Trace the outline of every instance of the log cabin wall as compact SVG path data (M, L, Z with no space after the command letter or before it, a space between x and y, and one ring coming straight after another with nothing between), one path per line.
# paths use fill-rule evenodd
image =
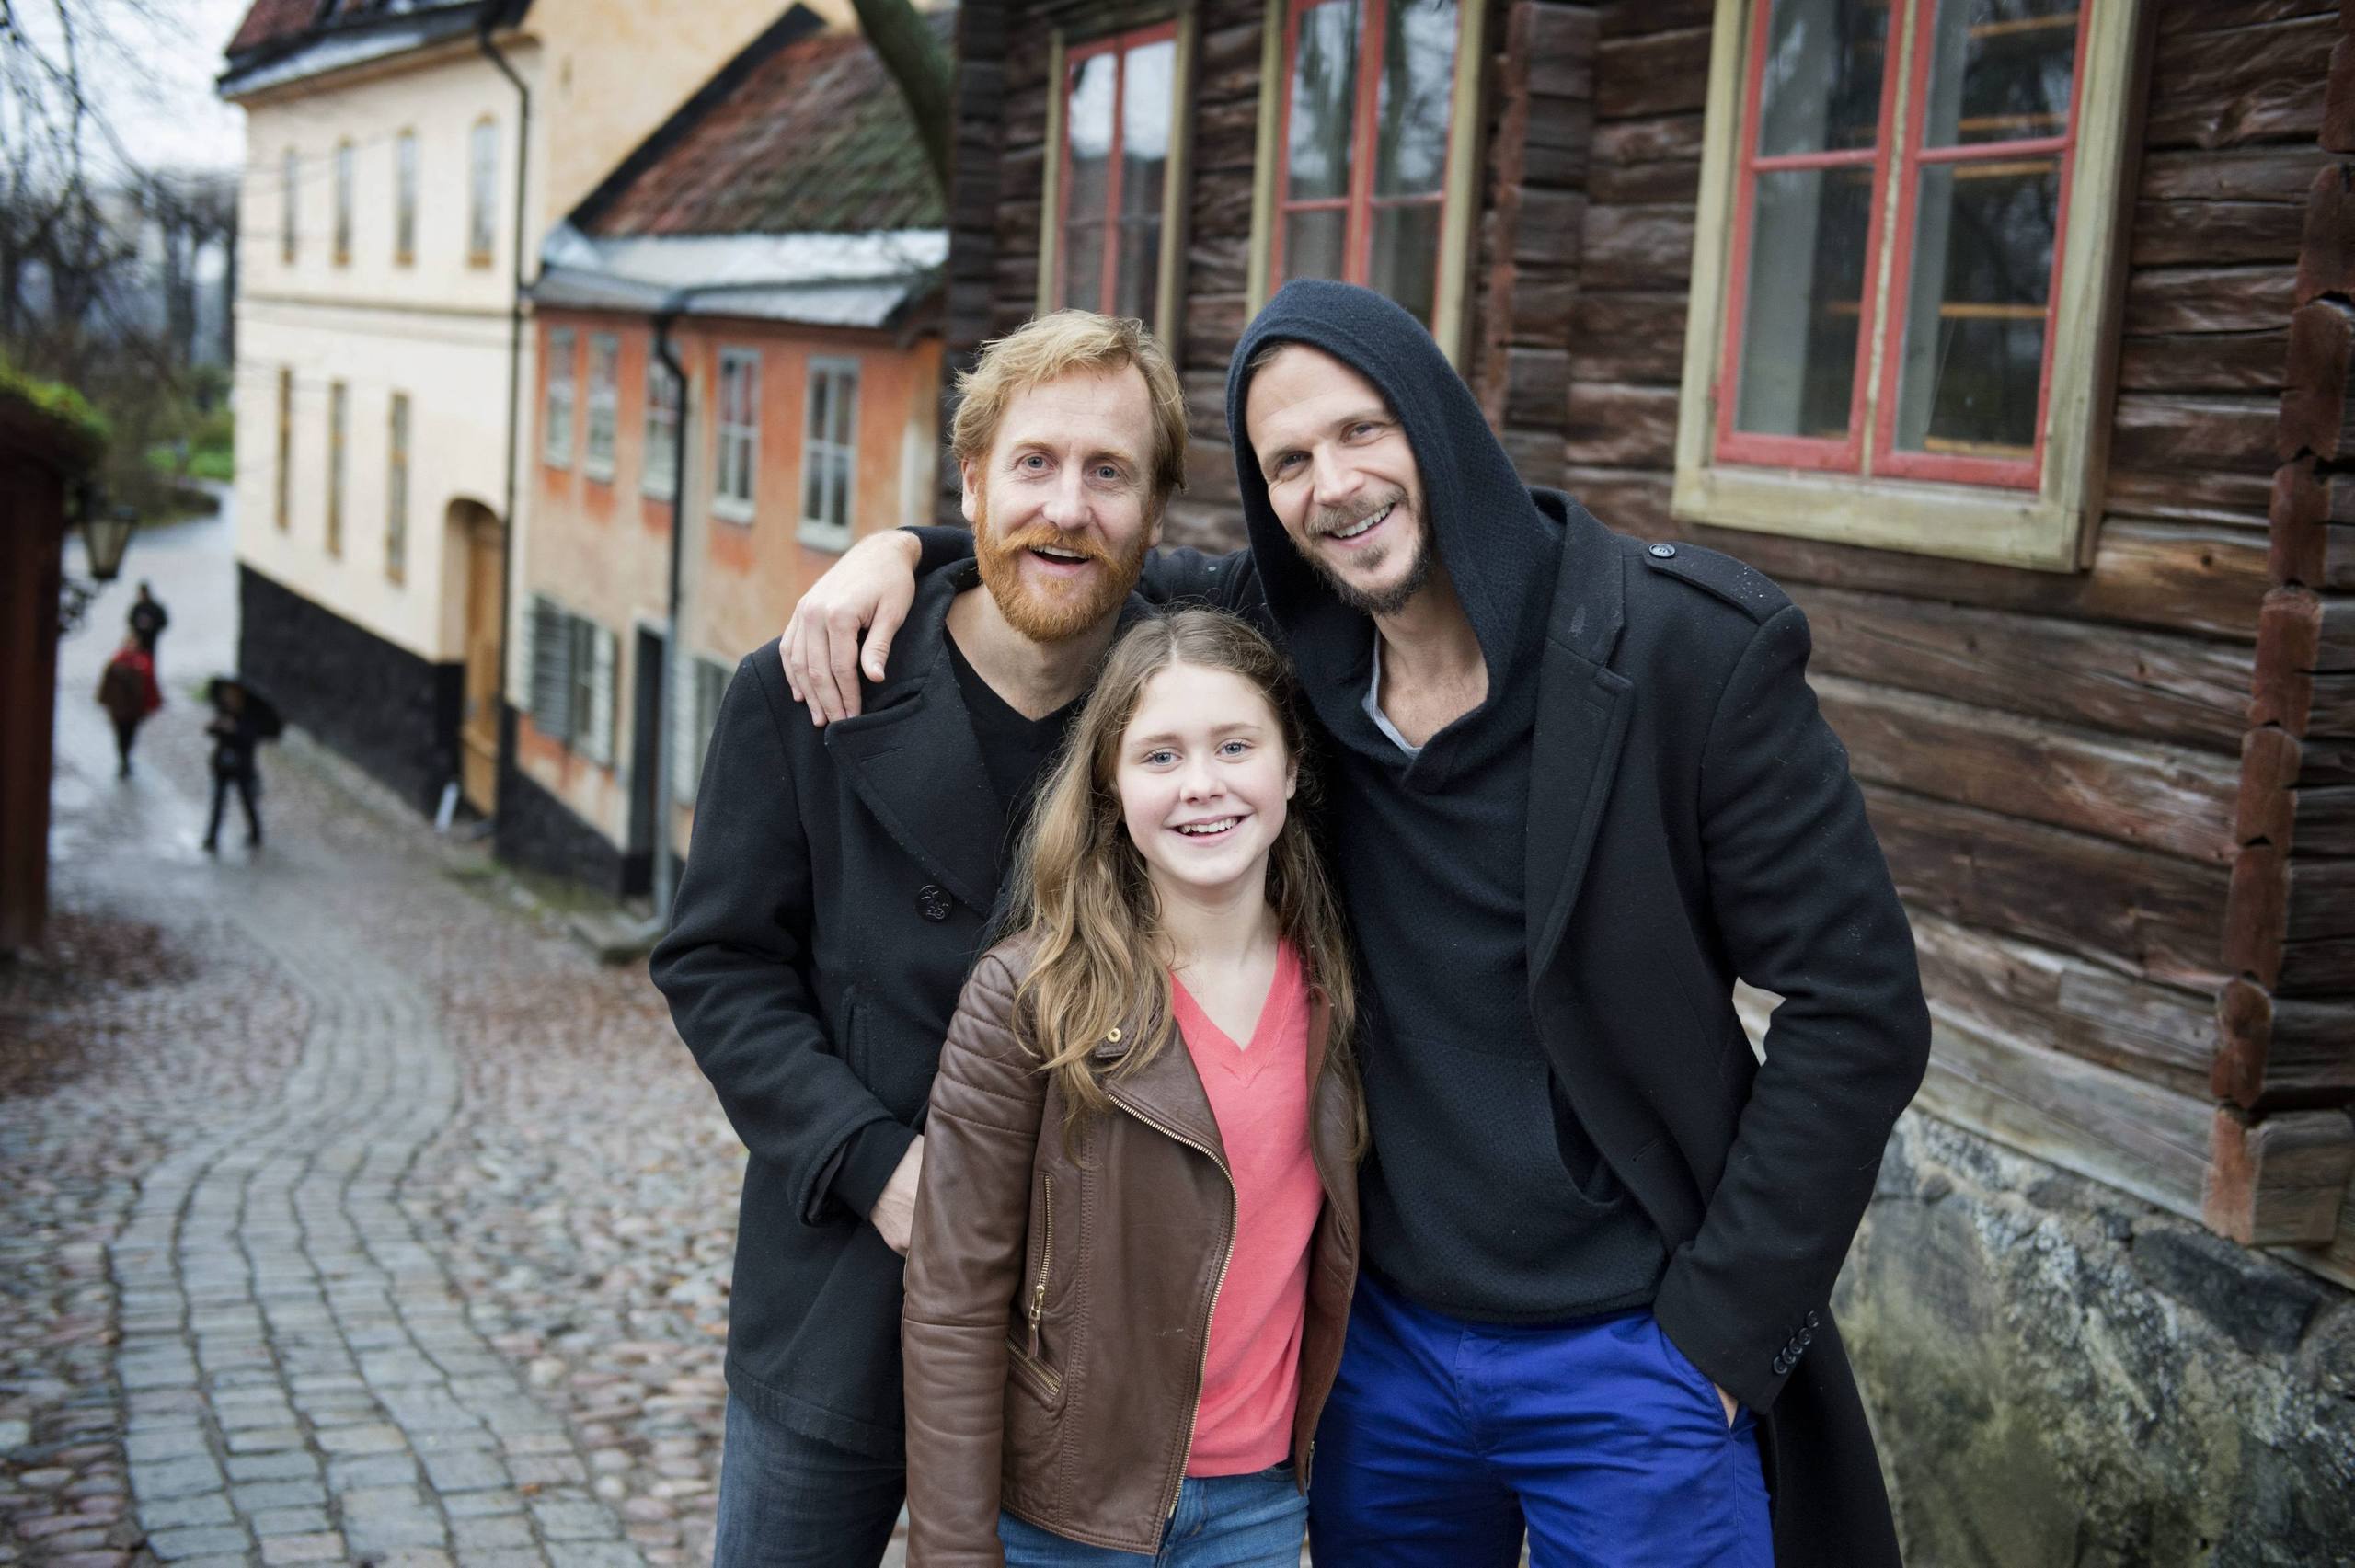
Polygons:
M2145 41L2150 77L2132 215L2104 520L2090 570L2062 576L1679 523L1668 510L1713 7L1705 0L1618 0L1600 7L1592 160L1570 367L1567 485L1617 526L1703 542L1775 575L1811 616L1818 693L1845 742L1915 926L1939 1038L1924 1108L2255 1242L2320 1242L2319 1213L2339 1214L2349 1136L2343 1112L2299 1121L2270 1172L2253 1173L2241 1120L2218 1114L2218 1009L2249 964L2227 954L2226 907L2244 851L2243 752L2260 681L2259 622L2306 613L2269 600L2269 524L2280 462L2302 244L2326 160L2317 143L2339 14L2315 0L2156 0ZM2302 1047L2299 1093L2343 1104L2355 1080L2341 1027L2334 1063L2305 1066L2329 1047ZM2341 1229L2337 1249L2306 1261L2355 1284L2355 1250ZM2330 925L2326 872L2292 905ZM2320 761L2287 779L2327 788L2340 778ZM2328 516L2328 502L2299 490L2301 515ZM2345 979L2317 952L2317 985Z
M2325 120L2339 8L2322 0L2149 0L2147 91L2120 323L2105 516L2088 570L2045 573L1678 522L1669 511L1714 6L1709 0L1491 0L1483 183L1464 365L1526 478L1568 486L1611 526L1720 548L1773 574L1811 617L1818 693L1844 740L1914 924L1939 1036L1924 1109L2253 1242L2335 1242L2299 1259L2355 1286L2355 1202L2345 1202L2355 1069L2349 1044L2355 942L2345 857L2355 844L2355 412L2345 400L2355 324L2355 171L2324 151L2355 151L2355 44ZM949 346L966 351L1028 317L1036 298L1050 29L1081 40L1175 15L1171 0L969 1L966 29L996 47L964 63ZM1264 0L1200 0L1180 359L1196 437L1168 539L1226 547L1242 539L1222 403L1228 355L1245 323Z

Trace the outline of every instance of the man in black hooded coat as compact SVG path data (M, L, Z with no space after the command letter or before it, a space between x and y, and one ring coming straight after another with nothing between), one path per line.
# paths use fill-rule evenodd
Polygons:
M1705 1419L1767 1482L1775 1559L1785 1564L1896 1564L1899 1551L1869 1430L1828 1303L1893 1124L1925 1070L1929 1029L1909 927L1840 747L1804 680L1810 640L1803 615L1766 578L1723 555L1611 533L1567 495L1523 486L1467 389L1419 323L1383 297L1338 283L1292 282L1253 322L1232 360L1227 405L1252 551L1221 558L1163 551L1146 569L1148 596L1204 599L1262 619L1293 657L1323 732L1334 865L1366 971L1363 1059L1373 1145L1361 1185L1366 1270L1342 1379L1322 1430L1311 1533L1320 1559L1352 1564L1510 1563L1525 1517L1545 1561L1755 1562L1745 1505L1690 1469ZM1730 1004L1737 978L1781 996L1759 1060ZM877 598L848 571L836 597L806 597L802 615ZM958 536L925 535L926 565L959 552ZM787 665L799 696L821 672Z

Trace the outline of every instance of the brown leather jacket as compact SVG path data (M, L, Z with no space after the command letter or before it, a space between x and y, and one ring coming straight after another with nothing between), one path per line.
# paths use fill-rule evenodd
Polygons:
M1067 1539L1119 1551L1151 1554L1174 1507L1191 1444L1210 1319L1232 1247L1235 1199L1213 1115L1186 1048L1174 1036L1148 1065L1107 1085L1115 1109L1083 1120L1066 1148L1063 1093L1013 1030L1016 990L1029 964L1020 939L986 953L969 979L948 1033L931 1097L903 1314L910 1562L918 1568L1003 1564L996 1527L1000 1508ZM1311 1149L1327 1193L1313 1244L1292 1453L1303 1488L1307 1486L1315 1425L1338 1366L1358 1262L1355 1092L1346 1074L1327 1070L1326 1001L1311 994ZM1126 1030L1115 1030L1097 1049L1108 1063L1122 1053Z

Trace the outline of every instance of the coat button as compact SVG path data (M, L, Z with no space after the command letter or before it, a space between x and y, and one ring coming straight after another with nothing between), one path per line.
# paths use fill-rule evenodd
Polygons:
M936 922L947 921L951 911L951 901L945 889L936 885L927 884L917 892L917 902L920 913L925 920Z
M1820 1327L1821 1321L1819 1313L1814 1310L1810 1310L1805 1314L1804 1326L1809 1329Z
M1811 1345L1813 1337L1813 1330L1802 1330L1798 1339L1798 1345L1803 1349Z
M1648 546L1648 553L1655 557L1664 559L1672 558L1676 553L1675 547L1671 544L1664 543L1656 543Z
M1786 1376L1790 1369L1790 1361L1779 1356L1773 1364L1773 1369L1776 1376Z

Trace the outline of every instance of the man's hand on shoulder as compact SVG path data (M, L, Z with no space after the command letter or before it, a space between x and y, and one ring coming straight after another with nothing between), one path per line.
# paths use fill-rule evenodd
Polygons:
M909 1246L923 1160L924 1140L920 1134L910 1143L867 1218L894 1252L905 1257Z
M780 638L779 650L786 681L795 700L808 705L814 726L857 715L861 711L860 671L873 681L883 679L891 641L912 606L922 544L913 534L894 528L860 541L801 595ZM863 630L867 633L862 656L859 638Z

